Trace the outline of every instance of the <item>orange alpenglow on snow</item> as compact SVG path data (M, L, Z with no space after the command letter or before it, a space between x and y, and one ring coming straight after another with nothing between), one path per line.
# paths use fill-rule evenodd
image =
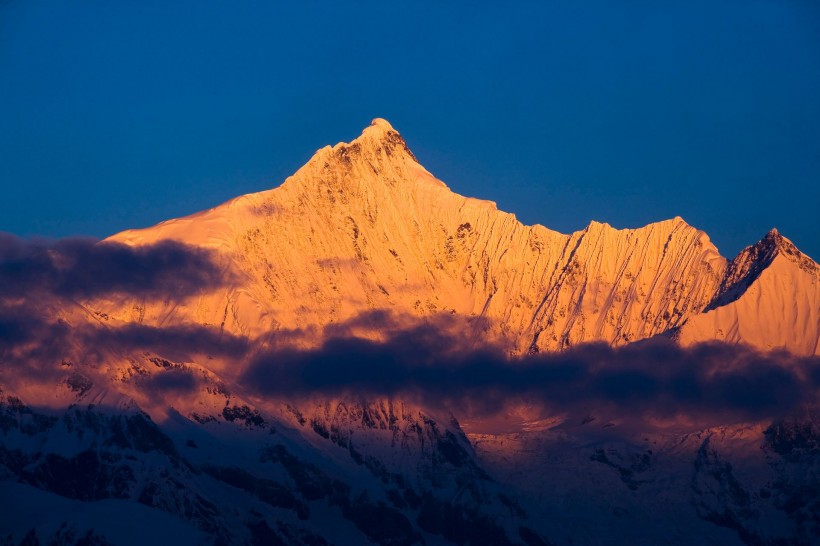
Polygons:
M219 325L226 331L251 337L279 329L315 331L375 309L413 318L449 314L470 318L477 338L506 342L514 354L555 351L595 340L617 346L658 335L670 335L684 344L713 340L747 344L763 349L783 348L801 355L820 354L820 268L775 231L728 263L705 234L678 217L635 229L618 229L594 221L581 231L564 235L539 225L526 226L491 202L457 195L420 165L398 132L386 120L376 118L355 141L322 148L301 168L276 189L242 196L209 210L144 229L121 232L110 239L136 246L170 239L218 251L237 275L234 284L172 304L95 303L91 306L119 321L161 325L183 323Z

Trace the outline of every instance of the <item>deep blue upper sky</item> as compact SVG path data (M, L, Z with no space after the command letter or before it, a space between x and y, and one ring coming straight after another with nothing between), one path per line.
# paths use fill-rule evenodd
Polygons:
M401 132L421 163L458 193L492 200L527 223L540 223L563 232L580 229L593 219L628 228L678 215L708 232L723 254L731 256L774 226L817 260L820 256L820 4L813 1L708 1L536 2L501 8L495 2L433 3L275 3L127 1L44 2L9 0L0 3L0 230L29 236L106 235L204 209L241 194L277 186L321 146L355 138L374 116L385 117Z

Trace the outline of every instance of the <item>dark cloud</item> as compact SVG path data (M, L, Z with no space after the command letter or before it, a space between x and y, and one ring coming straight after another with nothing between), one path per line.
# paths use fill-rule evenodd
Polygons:
M489 413L518 402L537 403L556 411L587 411L592 408L612 415L664 417L677 415L765 419L788 413L798 405L817 402L820 359L815 357L799 358L784 352L763 354L742 346L713 343L683 349L668 339L655 339L615 349L603 344L586 344L562 353L510 358L504 350L492 347L477 348L463 336L452 337L448 326L433 322L406 328L393 328L389 321L383 324L387 334L377 341L359 337L331 337L315 350L280 348L257 354L248 365L242 381L260 394L272 396L320 396L357 395L410 397L424 404Z
M61 363L68 361L84 365L96 366L109 360L136 355L154 354L185 361L197 357L226 359L237 363L243 361L251 347L246 338L229 334L211 326L188 325L157 327L132 324L112 328L89 323L73 326L61 321L46 321L35 316L23 314L14 318L0 316L0 377L9 373L19 378L25 376L34 381L49 380L55 375L61 375Z
M187 353L226 357L241 360L249 349L250 345L246 338L225 333L214 327L194 325L186 325L162 327L155 327L136 324L129 324L121 327L109 328L88 326L77 330L76 335L82 346L120 352L148 351L160 354Z
M43 326L42 322L26 313L14 313L0 307L0 350L4 347L8 348L12 344L26 343L36 336Z
M172 241L165 241L151 245L135 247L112 242L100 242L90 239L64 239L53 242L23 240L10 234L0 233L0 301L36 297L47 294L70 298L89 298L112 294L123 294L151 299L168 297L181 298L224 284L229 280L229 275L216 262L211 252Z
M161 328L130 324L119 327L107 327L82 320L73 320L71 325L61 318L68 304L65 299L89 299L97 297L113 297L149 299L181 299L219 286L231 281L231 274L219 264L214 253L170 241L137 247L88 239L66 239L55 241L28 241L0 232L0 374L24 376L34 380L49 381L65 371L60 367L64 361L94 364L131 352L178 353L230 356L241 359L248 347L245 341L212 328L195 325L179 325Z

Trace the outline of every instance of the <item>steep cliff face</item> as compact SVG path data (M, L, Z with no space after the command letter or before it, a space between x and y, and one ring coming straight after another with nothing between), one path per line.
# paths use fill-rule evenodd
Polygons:
M618 230L595 221L583 230L566 236L538 225L525 226L490 202L456 195L418 163L399 134L384 120L377 119L354 141L320 149L308 163L276 189L240 197L213 209L143 230L126 231L111 238L128 244L146 244L169 238L219 250L241 277L235 286L181 305L145 307L141 302L106 311L118 319L159 324L188 321L218 325L232 332L253 336L276 329L302 330L346 320L366 310L385 309L403 315L421 317L442 313L481 318L481 337L509 342L517 353L560 350L585 341L602 341L618 345L668 331L704 309L719 287L726 265L707 235L677 218L636 229Z
M763 350L783 348L797 354L820 354L820 267L776 230L772 230L758 243L741 251L728 267L727 274L717 294L704 313L691 318L680 330L679 339L684 345L716 339L733 343L745 343Z

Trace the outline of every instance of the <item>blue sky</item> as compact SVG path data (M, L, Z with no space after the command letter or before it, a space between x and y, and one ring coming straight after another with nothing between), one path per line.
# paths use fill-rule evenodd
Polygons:
M0 230L27 236L106 235L214 206L234 196L277 186L322 146L354 138L375 116L386 118L399 130L422 163L457 192L494 201L526 223L540 223L563 232L581 229L592 219L631 228L678 215L707 232L724 255L731 256L774 226L817 260L820 251L820 4L809 1L667 1L488 3L273 3L109 1L51 2L8 0L0 3Z

